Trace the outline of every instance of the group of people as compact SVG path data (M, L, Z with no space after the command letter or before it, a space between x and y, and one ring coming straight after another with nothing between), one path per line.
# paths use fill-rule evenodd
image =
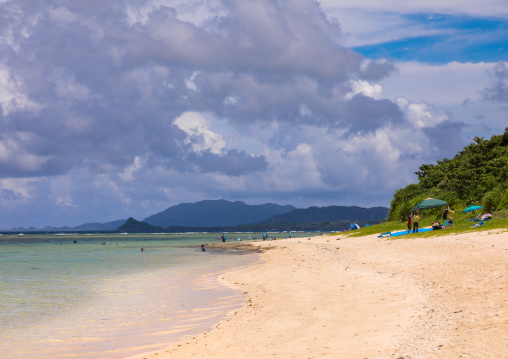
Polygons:
M443 223L442 225L438 222L433 224L432 227L434 229L442 229L452 227L454 223L453 221L454 211L454 207L450 208L449 206L443 209L442 214ZM408 215L408 220L407 224L408 228L408 235L412 229L413 233L418 233L419 229L419 224L420 218L419 211L417 208L416 212L412 213Z
M407 224L408 228L408 235L411 231L412 228L413 232L414 233L418 233L419 227L419 221L420 219L419 212L417 209L415 213L410 213L408 216L408 220Z
M268 236L266 232L264 232L262 236L262 238L263 241L268 240L273 240L282 239L282 237L276 237L272 238ZM230 241L233 239L229 238L226 238L225 234L223 232L222 236L217 238L218 240L222 240L222 242ZM261 238L252 238L249 234L248 239L248 240L252 240L252 239L256 240L261 239ZM290 230L289 234L289 238L292 238L292 233ZM238 238L234 240L240 240L242 239Z

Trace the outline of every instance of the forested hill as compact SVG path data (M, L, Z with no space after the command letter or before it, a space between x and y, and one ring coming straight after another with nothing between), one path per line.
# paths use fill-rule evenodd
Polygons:
M385 207L364 208L355 206L330 206L328 207L312 207L305 209L294 209L293 211L283 214L274 216L271 218L260 223L319 223L337 221L348 221L371 220L385 221L389 210Z
M428 197L441 199L455 206L461 206L465 207L472 204L478 204L483 206L485 212L491 212L508 208L508 126L503 135L495 135L489 140L475 137L474 142L467 146L452 159L444 159L436 164L422 164L416 173L419 181L417 184L411 184L396 191L392 200L389 212L389 220L405 220L412 207Z
M260 205L248 205L240 201L231 202L226 200L205 200L195 203L184 203L174 206L168 208L162 212L147 217L142 221L155 226L192 226L197 227L232 226L263 221L273 216L289 212L296 208L288 204L284 206L269 203Z

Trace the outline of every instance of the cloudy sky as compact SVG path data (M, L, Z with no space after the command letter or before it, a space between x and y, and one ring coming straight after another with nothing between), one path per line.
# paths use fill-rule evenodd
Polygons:
M301 207L334 205L389 206L394 190L416 181L415 173L420 165L450 157L475 138L502 134L508 125L508 7L505 0L430 0L420 3L401 0L117 0L0 0L0 227L78 225L87 222L104 222L131 217L142 219L176 204L207 199L241 200L249 204L276 203Z

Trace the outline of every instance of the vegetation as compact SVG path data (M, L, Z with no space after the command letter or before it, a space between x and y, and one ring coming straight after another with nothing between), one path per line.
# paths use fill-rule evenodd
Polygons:
M503 135L495 135L489 141L475 136L474 142L467 146L452 159L444 159L436 164L422 164L416 173L420 183L409 185L396 191L390 205L388 220L393 221L404 222L413 207L427 197L437 198L447 202L454 207L456 215L468 206L476 203L484 207L483 211L492 213L498 211L502 211L508 208L508 126ZM423 221L427 218L432 222L440 218L441 210L437 209L423 211L422 216Z
M253 232L276 231L304 231L308 232L317 231L340 231L350 229L351 221L322 222L316 223L284 223L262 224L250 224L234 226L199 227L177 226L164 227L151 225L145 222L135 220L131 216L123 225L118 228L116 232L139 233L169 233L192 232ZM361 226L375 224L382 222L379 220L361 220L354 222Z
M494 212L491 220L485 221L483 225L478 227L472 227L476 222L472 222L473 215L470 213L463 213L456 211L454 218L454 226L443 230L422 232L408 235L394 237L386 239L407 239L414 238L435 236L482 231L497 229L505 231L508 230L508 210ZM356 237L374 234L379 234L387 232L395 232L402 231L407 229L406 225L397 220L360 228L359 230L351 231L347 232L349 236ZM430 227L435 220L432 216L427 216L420 221L420 227Z
M446 201L455 209L454 226L443 230L431 231L386 239L402 239L446 235L452 233L460 233L498 229L508 231L508 126L503 135L494 136L489 140L476 137L473 143L467 146L452 159L444 159L435 165L429 164L424 164L419 167L418 175L419 183L409 185L396 191L391 202L387 222L376 225L364 227L347 233L352 237L402 231L407 229L406 225L407 217L413 207L426 198L431 197ZM480 213L492 213L492 219L484 222L482 226L474 227L473 213L461 213L464 209L473 204L483 206ZM428 227L438 220L442 223L441 208L421 211L420 227Z

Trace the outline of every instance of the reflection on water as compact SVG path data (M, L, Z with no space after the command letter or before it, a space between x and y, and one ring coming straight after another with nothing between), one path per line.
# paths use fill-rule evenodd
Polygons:
M243 293L224 287L216 279L219 273L225 269L243 266L257 259L256 255L236 256L201 251L201 244L215 242L218 234L110 235L79 235L57 236L28 234L24 236L0 236L0 352L3 358L119 358L162 348L175 339L204 331L220 320L225 313L241 306L244 300Z
M115 234L45 235L0 235L0 351L2 359L35 358L120 358L159 349L184 336L203 332L219 321L224 314L242 305L244 298L242 293L223 286L216 279L220 272L232 268L244 266L257 259L257 255L240 256L201 250L201 244L216 242L221 233L196 233L190 234L128 235ZM249 234L232 234L227 237L248 239ZM271 237L287 238L287 233L270 233ZM293 237L300 236L305 237L313 234L293 232ZM252 238L260 238L263 234L250 234Z

